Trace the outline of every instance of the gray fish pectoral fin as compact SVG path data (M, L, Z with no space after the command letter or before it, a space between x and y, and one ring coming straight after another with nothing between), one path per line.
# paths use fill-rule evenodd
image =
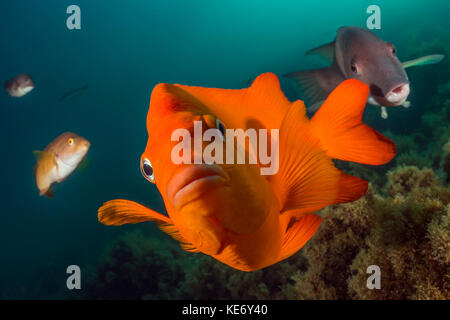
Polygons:
M388 118L388 113L386 107L382 106L381 109L381 118L386 119Z
M410 101L406 101L401 105L405 108L409 108L411 106L411 102Z
M441 61L445 58L445 55L439 54L432 54L434 55L430 55L411 60L402 63L403 67L406 68L414 66L428 65L433 64L439 63Z

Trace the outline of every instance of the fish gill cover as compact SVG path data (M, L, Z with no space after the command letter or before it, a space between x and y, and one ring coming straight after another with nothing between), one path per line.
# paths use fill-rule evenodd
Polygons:
M379 167L334 160L335 165L341 170L369 181L368 193L353 203L328 206L319 213L324 220L317 232L301 250L286 260L258 271L241 273L205 255L185 252L173 239L164 235L152 224L129 225L118 228L105 227L97 222L97 209L105 201L119 197L136 200L164 213L164 204L158 191L142 177L138 162L148 138L145 123L151 91L159 83L176 83L193 86L240 89L259 74L270 72L279 75L283 91L291 100L303 98L291 81L281 76L294 71L328 67L319 58L304 56L308 50L332 41L341 26L366 27L368 2L340 1L305 2L293 1L235 1L219 2L199 1L129 2L119 5L104 1L76 1L81 10L81 30L71 30L66 27L67 5L57 0L36 4L29 0L0 3L0 24L2 32L1 69L4 83L23 73L32 77L34 89L22 91L19 98L1 95L1 131L3 152L1 173L3 206L0 239L3 244L0 268L0 299L444 299L450 299L450 79L450 62L446 58L438 64L405 69L410 82L409 107L388 108L388 119L380 119L380 107L367 105L363 120L395 143L398 155L390 162ZM448 1L436 1L431 5L424 1L374 1L381 9L381 30L371 30L380 38L395 44L397 56L402 62L433 54L450 55L450 27L446 14L450 8ZM33 176L33 150L42 150L56 137L66 131L76 132L90 141L88 170L77 170L55 187L55 199L40 198ZM82 290L68 290L66 268L77 264L82 272ZM381 271L381 289L369 289L367 267L377 265Z

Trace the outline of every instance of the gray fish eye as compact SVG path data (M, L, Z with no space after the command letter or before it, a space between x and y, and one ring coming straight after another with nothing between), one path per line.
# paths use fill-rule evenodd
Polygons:
M154 182L155 182L154 172L151 164L149 160L145 158L142 160L141 171L141 172L146 179L153 183Z

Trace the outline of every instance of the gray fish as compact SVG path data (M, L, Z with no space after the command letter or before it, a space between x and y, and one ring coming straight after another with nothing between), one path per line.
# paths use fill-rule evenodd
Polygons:
M410 107L410 102L406 100L410 92L410 83L404 68L414 66L432 64L437 63L444 59L444 55L431 55L401 63L396 55L395 45L384 41L368 30L357 27L341 27L338 31L334 41L311 50L306 55L319 54L332 62L331 66L326 68L289 73L285 76L297 81L311 106L307 111L314 112L318 109L329 94L343 81L350 78L355 78L367 84L371 90L368 99L368 103L381 107L381 116L387 119L387 111L385 107L398 106Z
M5 81L4 86L5 89L8 93L10 97L14 97L19 98L25 95L34 89L34 83L30 76L27 74L20 74L14 78L9 81Z
M74 89L69 91L62 95L59 99L59 101L63 101L74 97L75 96L79 95L82 92L88 89L88 84L85 84L85 85L79 88Z

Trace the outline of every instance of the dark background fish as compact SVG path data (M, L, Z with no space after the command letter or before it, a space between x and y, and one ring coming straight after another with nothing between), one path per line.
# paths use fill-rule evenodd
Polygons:
M305 96L310 103L310 111L316 111L328 95L337 85L346 79L353 78L360 80L369 85L370 91L368 103L382 107L403 105L409 108L408 96L410 92L410 82L402 64L398 58L395 46L391 43L384 41L371 31L358 27L340 27L334 41L308 51L306 55L319 54L332 62L331 66L325 68L294 72L286 75L298 82ZM444 58L435 56L428 59L418 59L413 62L409 62L408 66L420 65L440 62ZM383 117L388 116L383 113Z
M5 89L8 93L10 97L16 97L18 98L23 96L30 92L30 91L34 89L34 83L31 77L27 74L20 74L12 79L8 81L8 80L5 81L4 86Z
M88 90L88 84L86 84L81 87L76 88L68 91L62 95L59 99L60 102L65 100L70 99L80 94L84 91Z

